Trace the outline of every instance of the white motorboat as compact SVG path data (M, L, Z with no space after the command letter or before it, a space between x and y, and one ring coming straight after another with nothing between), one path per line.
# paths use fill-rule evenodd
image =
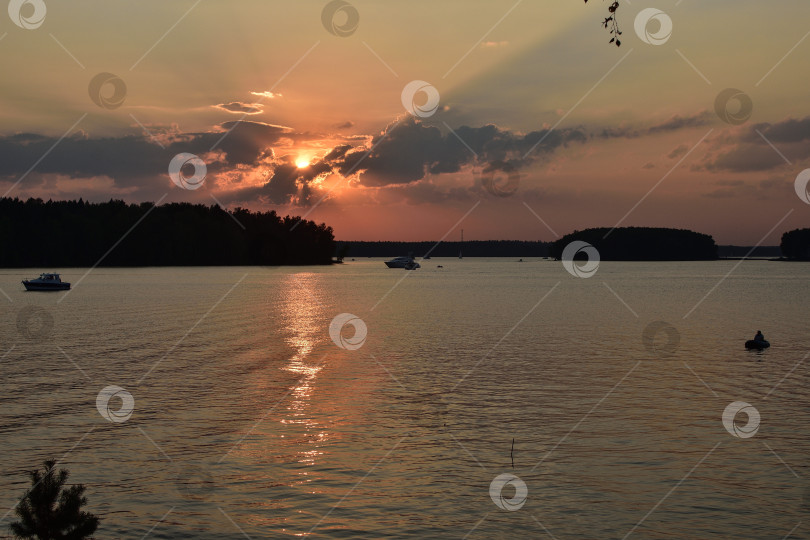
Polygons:
M390 268L402 268L411 270L421 267L419 263L411 256L401 256L384 262Z
M49 291L70 290L70 283L64 282L61 279L59 273L42 273L39 278L28 280L23 280L22 282L27 291Z

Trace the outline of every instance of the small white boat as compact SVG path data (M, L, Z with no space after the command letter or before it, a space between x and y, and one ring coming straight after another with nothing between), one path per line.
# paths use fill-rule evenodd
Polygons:
M410 270L422 267L418 264L412 256L401 256L384 262L390 268L402 268Z
M28 280L23 280L22 282L27 291L49 291L70 290L70 283L64 282L61 279L59 273L42 273L39 278Z

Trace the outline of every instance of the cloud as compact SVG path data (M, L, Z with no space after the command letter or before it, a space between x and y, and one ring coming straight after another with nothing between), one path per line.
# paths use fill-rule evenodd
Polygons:
M357 189L407 193L410 201L420 197L433 202L454 198L461 201L461 192L475 190L472 171L503 170L522 171L538 163L548 162L556 152L570 146L583 144L605 134L581 127L539 130L526 133L508 130L491 124L477 127L462 125L443 130L406 115L376 135L358 134L350 137L297 131L289 127L253 121L231 121L220 124L207 131L183 133L171 129L160 134L162 147L143 134L114 137L92 137L82 134L65 137L58 145L56 138L29 132L0 137L0 179L14 181L46 154L26 183L30 186L50 175L59 175L63 188L70 179L109 178L116 189L147 196L171 187L167 174L168 164L177 153L186 152L198 155L206 162L209 176L203 191L211 189L225 202L284 204L308 204L324 195L326 183L350 178L348 184ZM764 170L778 165L781 159L761 138L753 140L745 129L717 139L711 156L697 167L713 171ZM626 137L692 128L707 120L705 112L689 116L676 116L652 126L614 129L607 137ZM801 121L788 120L780 123L759 125L762 130L783 141L779 145L804 144ZM321 157L315 157L307 167L296 167L301 148L320 148ZM686 153L687 145L679 145L667 155L673 159ZM641 167L653 168L651 161ZM338 126L353 125L349 121Z
M166 185L168 164L177 153L186 152L205 157L209 173L214 174L245 165L254 166L261 161L272 157L272 146L282 140L296 137L289 128L269 124L243 121L223 123L210 132L197 132L175 135L161 147L144 136L128 136L91 138L81 134L69 136L60 141L54 137L24 133L0 137L0 155L5 156L0 162L0 179L16 181L35 163L38 163L32 177L26 177L26 185L35 182L37 176L54 174L70 178L110 177L114 180L116 187L122 188Z
M380 186L414 182L431 175L459 172L466 165L483 165L497 161L508 163L515 169L522 168L563 146L576 142L582 143L588 139L585 133L577 129L542 130L523 134L503 130L493 125L478 127L461 126L443 134L438 128L417 122L412 117L408 117L392 125L383 133L373 138L369 148L356 148L346 152L344 158L335 164L338 172L345 176L358 173L360 184L367 186Z
M426 125L409 116L391 124L380 134L363 140L363 144L356 145L345 143L336 145L305 168L296 167L291 156L283 156L274 164L272 174L260 185L241 188L222 196L224 201L245 201L258 200L280 204L307 204L311 202L315 182L321 182L332 174L348 177L356 188L369 188L376 191L376 197L384 197L396 192L411 201L419 199L432 202L441 202L449 199L460 200L468 196L473 183L465 185L438 186L433 179L449 174L472 171L473 167L480 167L484 170L521 169L539 160L545 159L558 148L588 140L586 134L578 129L543 130L523 134L501 129L493 125L479 127L461 126L445 133L436 127Z
M775 123L762 123L740 129L714 141L712 154L694 168L698 170L740 172L753 172L770 170L787 165L786 159L792 161L802 161L810 158L810 116L802 119L788 119Z
M703 196L710 198L719 198L723 199L728 198L732 198L738 195L734 190L728 189L719 189L703 194Z
M747 197L755 196L762 200L763 196L762 190L756 186L739 179L721 179L712 183L719 187L710 192L704 193L701 196L712 198L724 198Z
M793 143L810 141L810 117L806 117L802 119L788 119L774 124L766 123L760 123L752 126L744 138L747 142L764 142L762 136L773 144L780 143Z
M509 41L484 41L480 44L481 48L495 48L502 47L508 45Z
M339 123L332 126L336 129L340 130L344 129L348 129L355 126L355 123L350 121L346 121L346 122Z
M262 105L258 103L253 103L251 104L235 101L234 102L219 104L213 107L229 112L238 114L241 113L250 115L263 113Z
M322 161L318 161L305 168L298 168L289 155L285 161L275 166L269 179L263 184L240 189L222 196L225 202L239 201L244 202L250 201L281 205L289 204L304 205L310 204L313 193L312 186L312 181L331 172L331 167Z
M675 131L683 129L705 126L713 120L713 116L709 112L705 110L690 116L685 116L675 115L666 121L662 123L649 127L647 131L650 134Z
M387 126L385 130L374 136L357 136L333 147L303 170L296 167L291 157L286 156L268 166L273 170L262 185L242 188L226 196L231 200L248 201L257 199L278 204L308 204L313 194L313 183L334 174L353 178L352 183L355 187L377 189L403 187L396 192L406 193L410 201L420 197L428 201L439 202L452 198L460 200L462 190L468 193L472 186L438 186L432 178L471 171L476 168L483 170L522 170L539 161L547 160L554 152L569 145L586 143L592 136L584 128L546 129L523 133L503 129L491 124L478 127L463 125L444 131L407 116ZM694 127L708 121L708 114L703 111L687 117L675 116L655 126L638 128L637 133L658 133ZM261 153L250 132L255 127L244 130L244 140L233 141L245 147L245 157L238 162L244 163ZM273 137L287 136L306 141L307 134L274 133L264 144L271 143ZM228 160L233 161L237 158L237 149L226 148ZM352 123L348 122L334 127L349 127Z
M713 120L713 116L707 111L703 110L691 115L683 116L679 115L675 115L664 121L650 126L615 126L602 129L597 135L603 138L636 138L647 135L653 135L669 133L685 129L690 129L707 125Z
M282 97L282 94L278 93L274 93L270 91L265 91L261 92L249 92L253 95L265 98L272 99Z
M670 152L667 156L668 158L673 159L685 155L688 150L688 146L684 144L681 144Z
M747 172L768 170L785 163L774 150L769 147L765 146L749 144L738 144L725 151L710 161L705 163L702 168L711 171Z

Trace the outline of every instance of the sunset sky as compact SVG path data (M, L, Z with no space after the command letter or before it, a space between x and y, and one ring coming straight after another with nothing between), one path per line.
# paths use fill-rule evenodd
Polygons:
M810 207L795 194L794 179L810 165L810 37L810 4L805 0L622 1L618 14L622 45L616 48L602 25L609 4L600 0L377 2L176 0L127 2L29 0L21 5L20 19L0 13L0 116L0 194L22 198L191 202L292 213L332 225L339 240L437 240L464 227L466 239L550 240L579 228L624 225L688 228L713 235L718 243L774 245L785 230L810 226ZM182 189L169 178L169 163L180 152L199 156L208 171L199 189ZM727 87L740 90L742 98L728 100L725 122L717 112L716 100ZM426 81L431 91L403 100L403 90L413 81ZM652 6L664 15L641 26L641 38L633 22ZM403 101L421 106L411 115Z

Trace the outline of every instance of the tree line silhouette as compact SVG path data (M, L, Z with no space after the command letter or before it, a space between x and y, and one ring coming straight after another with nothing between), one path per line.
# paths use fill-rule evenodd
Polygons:
M613 229L597 228L573 232L553 242L517 241L413 242L335 241L332 227L291 216L282 217L273 212L254 212L243 208L227 211L216 205L173 203L155 207L152 203L128 204L117 199L106 202L24 200L4 198L0 200L0 267L33 267L46 269L94 266L102 257L101 266L170 266L293 265L329 264L333 257L392 257L411 253L415 256L457 257L461 251L465 257L561 257L564 247L573 240L583 240L595 246L604 260L710 260L718 258L718 248L711 236L683 229L631 227ZM810 229L798 229L782 235L781 252L788 259L810 260ZM722 256L743 256L750 250L734 246L721 246ZM777 247L760 248L752 256L778 256Z
M712 236L682 229L639 227L613 228L592 228L567 234L553 243L550 250L551 256L558 259L562 257L562 252L569 243L576 240L587 242L596 248L601 260L656 261L699 260L713 260L718 258L718 248Z
M290 216L280 217L274 212L254 212L240 208L230 212L215 205L176 203L155 206L151 203L128 204L117 199L104 203L91 203L83 201L47 201L32 199L2 198L0 202L0 267L30 267L45 268L93 266L107 253L99 265L107 266L294 265L330 264L335 250L333 230L328 226Z
M799 260L806 261L810 260L810 227L803 229L797 229L783 233L780 246L784 257L793 260Z

